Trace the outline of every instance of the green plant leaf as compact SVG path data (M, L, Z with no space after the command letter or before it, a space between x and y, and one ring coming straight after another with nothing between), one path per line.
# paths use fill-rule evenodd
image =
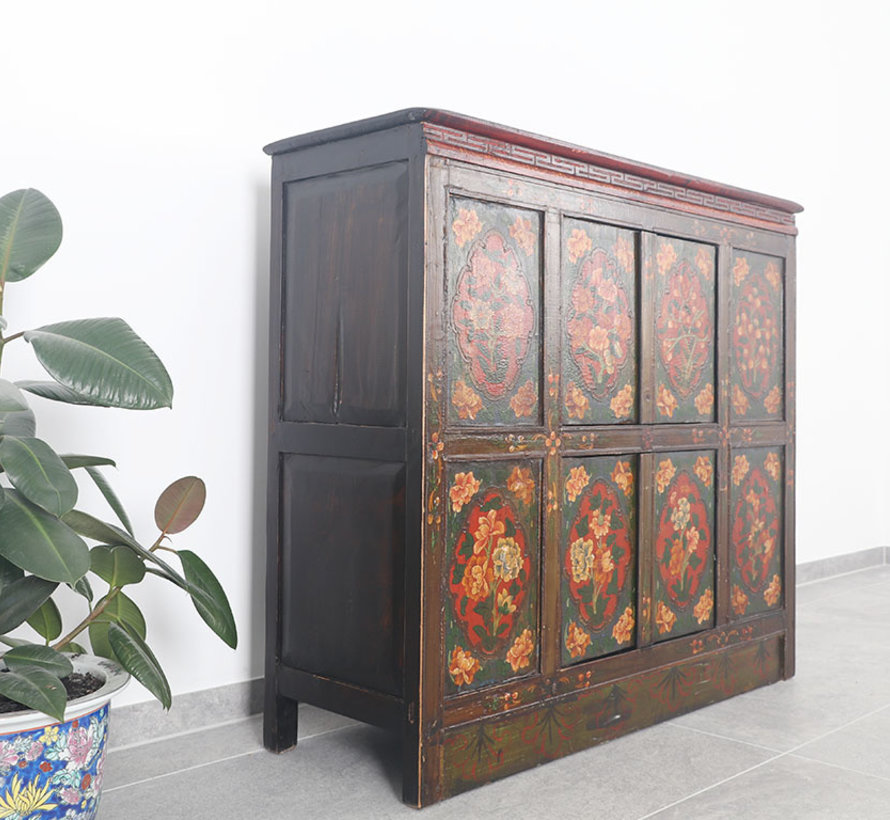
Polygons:
M32 410L29 409L24 411L0 411L0 436L11 435L26 437L34 436L36 432L36 418Z
M24 337L32 346L39 361L55 380L76 393L109 406L144 410L172 406L173 388L169 375L157 355L121 318L97 318L56 323L25 332Z
M61 635L63 625L60 612L51 596L27 619L27 623L42 637L47 641L53 641Z
M0 439L0 460L12 485L28 500L55 516L60 517L73 508L78 496L78 486L68 468L50 446L40 439L6 435Z
M34 273L56 252L62 240L62 223L59 213L53 204L46 196L36 189L19 189L0 198L0 283L21 281Z
M60 679L51 673L39 667L27 667L19 671L9 671L0 673L0 694L20 704L48 715L60 722L64 721L64 715L67 699L67 693Z
M228 645L233 648L237 648L237 629L227 597L221 585L207 565L192 551L182 550L178 552L186 579L200 594L190 593L195 607L206 624Z
M5 412L15 412L29 409L29 406L20 389L14 384L4 379L0 379L0 411Z
M111 406L106 402L94 400L56 382L23 380L15 383L19 388L42 398L69 404L106 407Z
M4 654L3 658L8 668L14 671L20 671L25 667L37 667L45 670L62 679L74 672L73 665L67 657L49 647L31 644L11 649Z
M113 460L103 457L74 454L64 454L59 456L69 469L82 468L90 466L117 466Z
M145 577L145 566L142 560L129 548L125 546L102 546L95 547L91 551L91 571L108 583L112 587L138 583Z
M2 593L3 588L24 576L23 570L0 556L0 593ZM0 493L0 499L4 495ZM1 506L3 501L0 501Z
M92 479L128 533L132 536L134 532L131 522L121 502L103 474L96 468L92 466L86 466L86 471Z
M123 624L136 632L143 640L146 635L146 626L144 617L136 604L123 593L118 593L108 604L102 613L89 627L90 643L94 654L119 662L108 639L108 628L111 623Z
M108 638L115 655L124 669L150 691L161 703L166 710L172 705L172 697L169 684L157 660L144 640L131 628L112 623L109 627Z
M189 476L176 480L163 491L156 504L154 516L157 527L165 534L173 534L183 531L195 521L202 511L206 497L206 488L204 483L199 477Z
M85 575L75 583L70 585L75 592L85 598L88 602L92 603L93 597L94 597L92 588L89 581L88 576Z
M87 654L86 648L82 645L74 641L70 641L59 648L58 651L60 651L75 654Z
M68 525L29 502L15 490L5 489L6 500L0 510L0 555L24 570L51 581L74 583L88 571L90 562L89 551L86 544Z
M160 569L155 573L188 591L189 586L185 579L165 561L139 544L129 533L79 510L72 510L63 517L63 521L79 534L87 538L109 545L123 545L128 547L142 558L157 565Z
M0 597L0 633L5 633L14 629L26 621L47 599L57 587L56 583L31 575L19 579L4 587L2 597Z

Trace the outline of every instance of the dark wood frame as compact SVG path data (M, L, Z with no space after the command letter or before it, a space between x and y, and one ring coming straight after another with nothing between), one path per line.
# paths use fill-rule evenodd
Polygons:
M794 673L794 214L802 209L796 203L675 173L447 112L412 109L284 140L265 148L273 156L267 637L265 746L278 752L295 745L298 700L400 731L403 741L404 800L411 805L425 805L469 787ZM640 361L641 423L632 426L560 427L558 400L545 399L543 427L527 431L521 446L504 429L472 430L448 427L437 404L437 374L444 370L442 306L444 211L449 191L531 207L544 213L545 271L558 270L560 214L575 214L638 230L645 246L656 233L707 242L718 248L716 424L655 424L653 361ZM716 625L706 632L653 645L650 627L640 618L636 650L560 669L558 514L542 521L541 673L446 699L443 688L445 660L442 635L441 522L446 488L435 477L444 460L513 458L517 452L542 459L545 473L554 475L561 456L608 453L640 454L640 534L652 529L655 454L684 449L716 450L718 483ZM287 288L285 187L289 184L397 162L405 164L407 195L396 207L405 235L405 291L392 316L369 316L367 321L402 321L398 355L404 356L403 424L375 425L286 420L282 414L286 360L284 293ZM291 454L400 464L404 479L402 538L380 548L395 561L394 611L400 614L401 682L395 693L366 680L362 685L321 668L298 668L284 660L283 630L293 606L283 563L306 546L283 534L282 464ZM729 410L729 262L733 247L785 258L785 421L733 424ZM728 480L732 449L773 444L784 449L784 608L744 619L732 619L729 607L729 527ZM549 707L588 715L618 680L634 691L638 706L619 730L594 728L553 752L508 748L499 769L471 777L455 775L453 749L468 732L498 726L508 735L515 723ZM736 661L747 668L722 688L703 687L666 708L651 697L657 672L691 675ZM544 370L559 369L558 281L545 277ZM652 350L651 280L641 272L640 351ZM312 579L334 590L327 643L338 641L337 598L350 595L333 577ZM650 593L651 555L639 545L639 607ZM559 453L548 452L544 438L557 430L561 441ZM380 623L381 641L392 640L394 624Z

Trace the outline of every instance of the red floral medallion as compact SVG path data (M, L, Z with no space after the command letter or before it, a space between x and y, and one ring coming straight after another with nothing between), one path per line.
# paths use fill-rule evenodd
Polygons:
M570 314L567 325L571 354L589 391L598 399L610 394L627 359L633 330L629 300L614 260L603 250L597 249L582 262L577 279L572 288Z
M668 488L668 495L659 522L655 546L659 572L664 587L673 604L682 609L695 601L703 575L708 566L711 533L706 506L701 497L697 484L685 471L678 473Z
M528 353L536 322L529 286L516 253L499 232L491 230L473 246L467 265L458 276L452 307L452 319L460 353L476 386L491 398L500 398L514 387Z
M667 287L662 297L656 327L659 354L672 386L684 397L689 396L698 385L709 359L712 331L712 323L707 299L703 290L701 277L692 266L684 260L673 266L666 278Z
M754 467L741 487L740 498L736 506L732 534L733 553L743 583L753 593L758 593L766 587L774 569L773 559L779 544L779 521L777 507L767 479L758 467Z
M509 639L527 591L531 564L527 539L517 515L505 497L497 490L490 490L471 508L455 544L453 561L449 573L449 586L455 617L471 645L488 656L498 652Z
M628 525L615 491L603 480L598 480L584 494L576 517L569 532L568 547L565 553L564 564L569 580L569 590L579 609L581 616L594 631L603 629L611 624L619 601L620 594L628 579L628 570L632 556Z
M777 301L772 295L766 280L762 274L751 271L744 280L738 297L735 323L732 339L736 360L738 377L746 391L755 398L763 398L769 389L779 356L781 345L780 324Z

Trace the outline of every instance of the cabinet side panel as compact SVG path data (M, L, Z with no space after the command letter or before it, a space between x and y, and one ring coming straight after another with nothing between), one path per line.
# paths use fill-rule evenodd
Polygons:
M368 168L285 183L285 224L283 316L284 324L283 399L282 416L285 421L401 426L405 423L405 363L407 244L405 217L407 206L407 162L393 162Z
M403 597L405 474L403 463L292 454L283 457L281 477L282 509L281 531L282 553L282 662L290 667L394 695L402 694L403 649Z

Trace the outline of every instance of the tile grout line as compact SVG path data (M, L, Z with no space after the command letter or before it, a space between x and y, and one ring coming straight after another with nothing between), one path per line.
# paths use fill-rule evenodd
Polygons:
M879 708L867 713L836 728L810 739L759 763L685 796L654 811L641 816L638 820L647 820L669 809L682 804L699 795L709 791L785 757L792 756L796 758L831 766L832 765L793 754L802 748L832 735L846 728L859 721L872 716L887 709L889 705L885 704ZM886 778L862 772L855 772L860 774L886 780ZM843 768L836 765L835 768Z
M175 740L192 735L211 731L219 728L230 727L240 723L246 722L257 719L258 715L251 715L246 717L238 718L232 720L171 733L153 738L117 746L109 746L108 753L125 751L171 740Z
M718 739L744 745L767 752L775 755L782 754L781 750L737 738L730 737L726 735L676 723L670 723L666 725L686 731L690 731Z

